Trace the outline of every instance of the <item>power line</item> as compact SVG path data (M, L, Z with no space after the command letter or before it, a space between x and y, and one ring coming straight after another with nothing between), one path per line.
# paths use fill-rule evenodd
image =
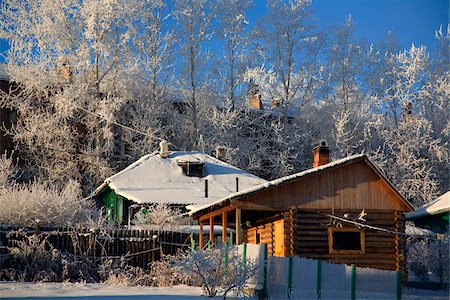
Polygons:
M448 240L448 236L445 236L444 239L440 239L436 237L429 236L425 236L413 234L408 234L403 232L399 232L390 230L380 227L369 225L354 221L328 214L326 215L329 216L329 217L343 222L352 224L357 226L375 230L385 232L390 234L406 236L407 237L413 237L425 239L438 240Z

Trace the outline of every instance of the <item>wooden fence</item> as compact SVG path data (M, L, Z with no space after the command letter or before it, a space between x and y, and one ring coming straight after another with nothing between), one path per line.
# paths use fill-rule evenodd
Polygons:
M166 255L168 254L173 255L180 249L187 249L191 244L191 238L197 239L199 238L185 232L172 232L149 230L109 229L91 230L84 228L77 229L65 227L52 228L48 227L30 228L0 227L0 245L2 254L9 248L17 246L17 241L22 241L28 236L38 234L43 242L44 238L48 249L52 248L78 256L90 257L94 259L101 259L125 257L130 265L144 268L148 268L148 263L160 260L162 254Z

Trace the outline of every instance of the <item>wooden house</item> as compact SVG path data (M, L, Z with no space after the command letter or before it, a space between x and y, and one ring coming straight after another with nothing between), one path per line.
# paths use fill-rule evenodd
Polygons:
M312 169L271 181L238 193L233 194L216 202L191 211L191 215L199 221L200 229L208 225L212 230L214 225L236 227L236 243L268 244L268 255L279 256L299 256L339 263L355 264L362 267L369 267L388 270L405 270L405 239L403 235L405 228L405 212L413 210L411 206L365 155L355 155L329 163L329 148L324 143L314 149L314 164ZM226 230L223 229L222 241L227 240Z
M448 191L435 199L435 200L422 206L414 211L410 212L406 214L406 219L409 221L413 221L415 225L422 228L429 229L437 233L443 233L441 234L449 233L450 221L450 191Z
M186 206L193 208L197 206L203 206L221 199L237 191L260 185L267 181L231 165L221 160L220 148L216 158L200 152L169 151L165 141L160 144L160 150L144 156L121 171L108 178L94 191L93 196L100 207L104 207L108 218L112 223L126 225L132 218L133 213L143 207L153 204L159 203L186 210Z

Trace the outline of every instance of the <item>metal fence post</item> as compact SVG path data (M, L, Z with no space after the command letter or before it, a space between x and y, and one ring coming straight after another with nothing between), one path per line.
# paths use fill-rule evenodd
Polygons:
M245 241L243 244L243 271L246 272L246 268L247 252L247 244Z
M287 293L288 299L291 299L292 289L292 285L293 261L293 257L289 257L288 260L288 288Z
M399 300L401 299L402 295L402 274L400 270L397 270L396 283L397 290L396 293L396 299Z
M354 300L356 299L356 268L355 264L352 264L351 267L351 299Z
M227 268L228 264L229 254L228 245L226 241L225 240L224 249L225 253L224 262L224 271L226 275L227 272Z
M195 251L195 250L196 245L195 240L192 232L190 235L191 246L191 250Z
M263 299L267 299L268 297L267 277L268 261L268 249L267 244L264 244L264 260L263 279Z
M321 286L322 268L322 264L321 260L318 260L317 263L317 286L316 295L317 299L321 299Z

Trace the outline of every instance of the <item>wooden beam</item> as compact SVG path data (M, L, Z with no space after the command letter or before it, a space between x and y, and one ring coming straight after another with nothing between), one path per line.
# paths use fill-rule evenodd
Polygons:
M242 239L242 235L241 220L241 208L236 208L236 245L238 245L241 243Z
M235 200L230 203L230 207L235 208L239 208L237 207L247 210L266 211L282 211L284 210L280 209L264 205L255 204L250 202L238 200Z
M201 221L199 221L200 228L199 233L199 249L201 250L203 247L203 222Z
M211 216L214 217L219 216L223 213L221 212L229 212L234 211L234 208L227 206L226 207L219 209L203 215L198 218L200 221L204 221L209 219Z
M209 220L210 224L210 231L209 236L210 244L211 248L213 246L214 238L214 221L213 216L210 216Z
M226 212L222 212L222 243L225 244L227 236L227 214Z

